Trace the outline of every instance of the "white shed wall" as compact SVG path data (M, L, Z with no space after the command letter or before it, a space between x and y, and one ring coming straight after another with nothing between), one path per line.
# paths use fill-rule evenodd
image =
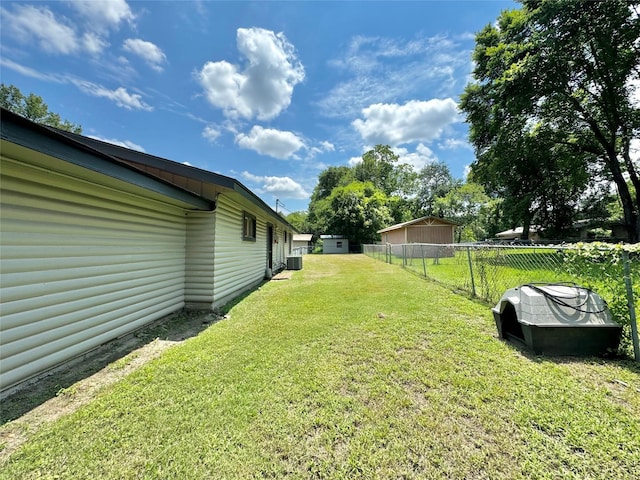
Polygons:
M2 242L0 273L0 391L179 309L184 306L186 221L183 208L102 186L100 173L91 174L93 181L79 179L56 171L58 160L51 158L47 170L2 156L0 233Z
M349 240L345 238L346 239L323 239L323 253L328 254L336 254L349 253ZM338 243L342 244L338 247Z

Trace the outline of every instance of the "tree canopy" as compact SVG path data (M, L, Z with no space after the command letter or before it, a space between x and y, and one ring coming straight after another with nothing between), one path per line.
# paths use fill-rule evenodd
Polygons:
M317 236L321 234L338 234L347 235L353 243L371 243L380 239L377 231L396 223L400 223L422 216L435 214L435 203L437 199L444 196L461 181L454 179L445 163L428 164L417 174L411 165L401 162L399 157L388 145L377 145L363 154L362 161L351 167L347 166L329 167L320 173L317 184L312 195L305 227Z
M61 119L60 115L49 111L48 107L41 97L32 93L26 96L14 85L5 85L0 83L0 106L32 121L75 133L81 133L82 129L80 125Z
M474 81L466 87L460 105L471 127L470 139L476 149L476 160L472 166L473 178L492 192L503 196L512 221L528 224L535 216L559 228L568 222L569 212L594 179L614 182L621 203L629 241L640 241L640 183L637 159L632 159L631 142L640 136L640 103L638 96L640 85L640 25L638 3L621 0L596 1L584 0L524 0L522 9L502 12L496 23L486 27L476 36Z

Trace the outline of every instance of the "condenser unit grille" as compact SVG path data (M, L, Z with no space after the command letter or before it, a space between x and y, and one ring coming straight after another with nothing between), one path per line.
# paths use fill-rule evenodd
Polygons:
M301 270L302 268L302 256L290 256L292 257L287 257L287 269L290 270Z

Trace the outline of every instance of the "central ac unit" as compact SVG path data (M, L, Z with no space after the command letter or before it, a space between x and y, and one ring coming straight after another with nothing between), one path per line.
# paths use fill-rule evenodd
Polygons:
M302 256L289 256L291 257L287 257L287 269L290 270L301 270L302 268Z

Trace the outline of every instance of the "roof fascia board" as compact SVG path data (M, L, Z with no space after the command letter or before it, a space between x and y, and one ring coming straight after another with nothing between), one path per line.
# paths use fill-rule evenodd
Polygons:
M116 157L129 161L164 170L173 174L210 183L227 189L232 190L259 207L271 217L296 232L296 229L255 194L236 179L164 158L140 152L116 145L68 132L60 132L64 135Z

